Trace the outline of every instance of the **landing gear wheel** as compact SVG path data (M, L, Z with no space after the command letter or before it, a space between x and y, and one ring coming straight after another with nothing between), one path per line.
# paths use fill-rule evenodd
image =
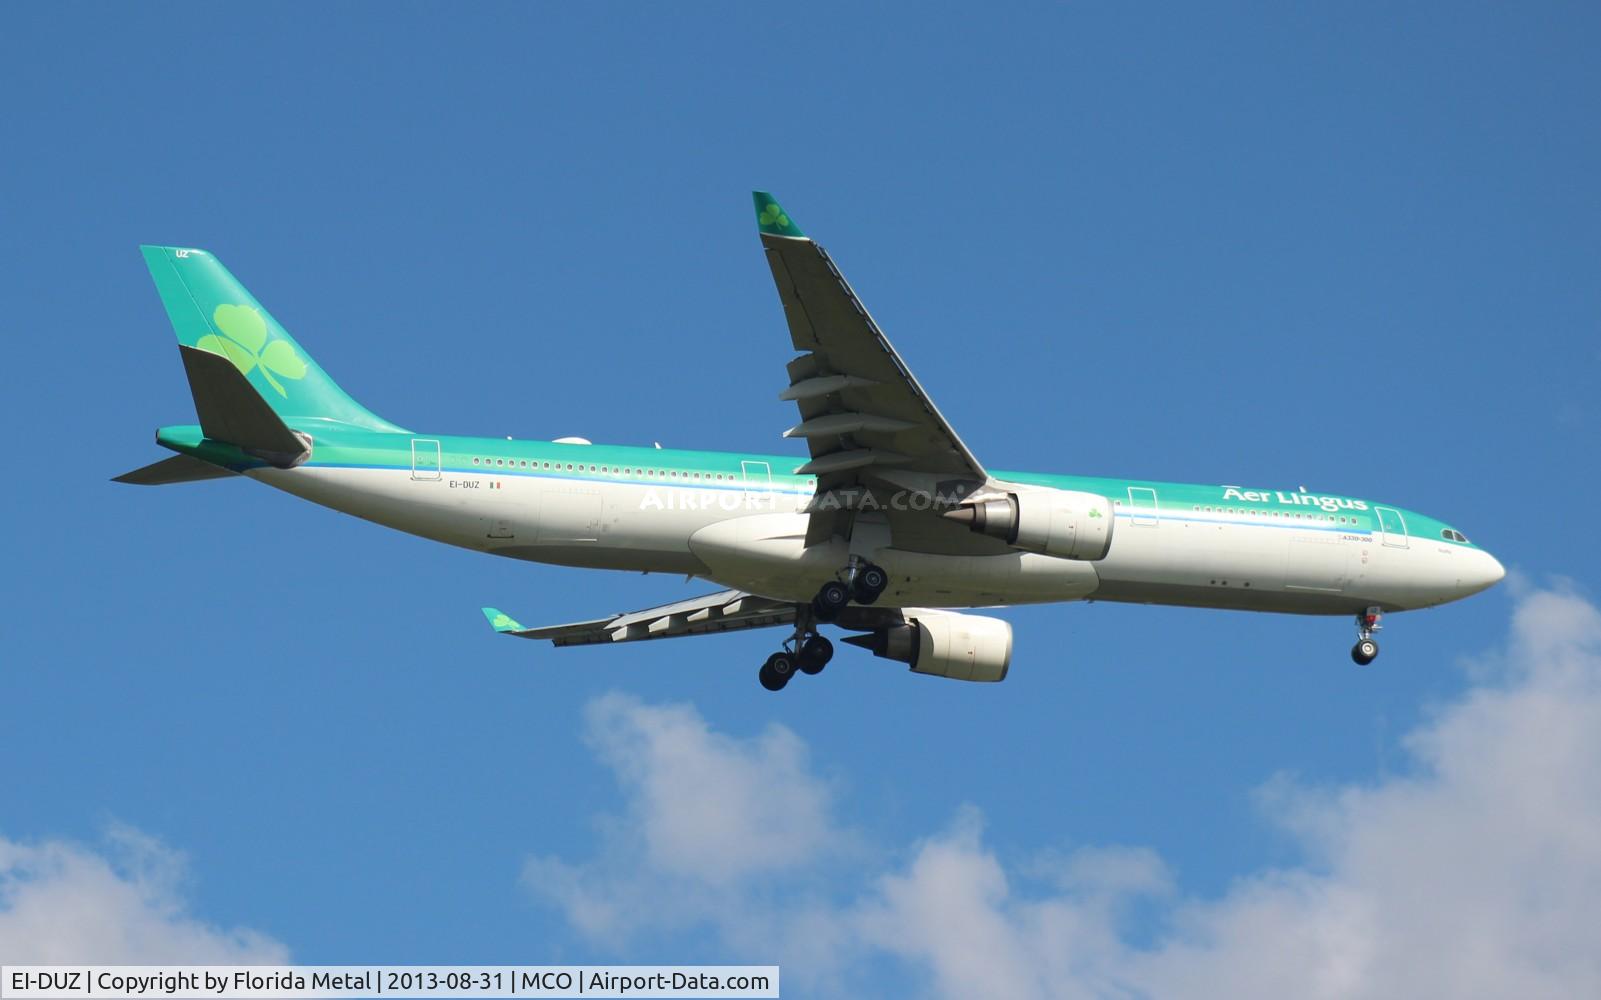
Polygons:
M759 680L763 687L770 691L779 691L785 687L793 675L795 667L795 659L787 652L779 652L770 656L759 671Z
M1356 616L1356 623L1358 640L1351 652L1351 657L1356 664L1365 666L1371 663L1377 656L1379 652L1378 644L1372 639L1373 634L1382 629L1382 615L1381 608L1377 606L1370 606Z
M815 635L806 639L799 648L796 659L800 670L809 675L819 674L833 657L833 643L824 636Z
M840 613L849 603L851 595L849 590L842 582L831 580L823 584L812 603L812 608L817 620L824 622L830 622L836 619Z
M857 603L864 605L872 605L888 586L888 576L884 570L874 565L867 565L859 570L855 576L852 587L853 596Z

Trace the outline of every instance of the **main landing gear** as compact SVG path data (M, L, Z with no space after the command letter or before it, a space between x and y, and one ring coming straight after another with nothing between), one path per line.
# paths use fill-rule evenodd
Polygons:
M835 621L850 603L870 605L876 602L888 586L889 578L885 570L858 557L852 557L851 563L841 575L845 578L825 581L809 605L799 606L793 637L785 642L783 648L769 657L758 672L759 682L769 691L783 690L797 670L812 675L820 673L833 657L834 649L831 641L817 632L817 624Z
M1382 628L1380 621L1382 617L1379 607L1370 607L1355 617L1358 633L1358 640L1351 652L1351 657L1356 664L1364 666L1370 664L1379 655L1379 646L1371 636Z
M817 621L828 622L835 620L851 601L861 605L870 605L876 602L888 586L889 580L887 572L881 568L853 555L851 563L843 572L844 580L831 580L824 583L810 605Z
M784 648L770 656L759 671L758 678L763 687L770 691L782 690L798 670L811 676L820 673L832 658L834 651L832 641L817 633L809 621L797 620L796 634L784 644Z

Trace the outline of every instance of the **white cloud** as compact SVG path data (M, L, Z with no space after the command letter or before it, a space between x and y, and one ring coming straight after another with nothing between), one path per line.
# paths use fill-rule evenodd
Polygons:
M664 871L717 885L760 873L802 866L827 844L829 829L827 786L808 771L805 747L791 730L773 725L753 739L741 741L711 731L690 706L647 706L633 698L615 694L595 700L586 711L591 745L616 774L633 805L635 826L642 831L650 862Z
M1312 996L1601 997L1601 612L1570 592L1535 591L1521 597L1498 677L1471 690L1405 739L1415 773L1370 785L1319 790L1277 789L1269 812L1297 836L1308 854L1307 867L1248 878L1220 901L1188 904L1178 912L1179 935L1143 963L1154 991L1165 993L1204 977L1235 996L1294 992Z
M574 927L596 940L618 941L643 928L664 928L706 921L720 925L728 937L758 943L768 933L768 910L751 904L751 895L786 885L795 873L825 867L854 843L850 834L832 822L830 786L810 770L805 746L790 729L774 725L752 738L740 739L714 732L690 705L648 705L630 696L611 694L593 701L586 711L586 741L613 772L627 800L626 815L601 820L598 858L576 865L553 857L535 857L524 864L523 881L534 894L559 907ZM792 906L802 911L809 903L789 885ZM820 926L812 941L829 933Z
M213 928L188 914L179 888L184 866L180 857L151 838L127 827L116 827L108 834L109 850L105 855L62 840L26 843L0 838L0 956L16 964L151 964L156 963L287 964L288 950L270 938L252 930Z
M592 743L617 776L629 806L607 833L611 848L578 865L548 858L530 864L530 884L563 907L574 925L597 936L713 927L736 958L771 959L769 928L802 926L828 932L810 955L788 951L785 976L835 985L868 975L887 960L920 977L938 995L1230 997L1601 997L1601 612L1569 590L1522 588L1505 650L1476 662L1475 684L1406 736L1407 769L1361 784L1312 789L1280 775L1259 791L1265 816L1293 836L1304 858L1297 866L1253 872L1216 898L1185 897L1149 850L1115 847L1051 853L1009 867L985 843L979 813L963 807L952 826L917 843L890 870L838 870L840 860L819 853L837 832L827 788L810 773L800 741L781 727L744 742L716 734L687 706L656 707L614 696L597 703L589 718ZM1132 941L1124 917L1133 905L1155 907L1161 929L1154 940ZM777 857L750 848L771 835L796 852ZM664 885L697 904L661 904ZM648 922L620 916L641 907L656 909ZM616 845L645 845L630 855Z

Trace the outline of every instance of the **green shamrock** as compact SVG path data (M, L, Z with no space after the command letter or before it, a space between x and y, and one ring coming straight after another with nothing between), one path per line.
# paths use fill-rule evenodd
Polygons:
M292 380L303 379L307 373L307 365L287 340L276 340L269 343L266 324L260 312L251 306L223 304L217 307L213 315L213 325L222 335L208 334L197 341L195 348L228 357L242 373L247 375L259 365L262 375L279 395L287 398L287 391L273 375Z
M770 227L785 228L790 227L790 221L776 203L769 202L764 208L759 218L759 225Z
M497 614L492 621L492 626L498 630L521 630L521 625L506 614L502 612Z
M1088 513L1089 516L1093 518L1098 518L1103 516L1101 511L1097 508L1091 508Z

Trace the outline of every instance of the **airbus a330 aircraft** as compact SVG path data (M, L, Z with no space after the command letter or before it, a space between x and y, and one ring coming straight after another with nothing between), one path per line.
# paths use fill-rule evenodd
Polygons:
M117 478L121 482L153 485L242 475L328 507L423 537L513 558L585 568L672 573L704 578L728 589L650 609L564 625L528 629L495 608L483 609L496 632L568 646L688 636L772 626L792 634L761 666L758 679L770 690L783 689L796 671L817 674L834 655L824 623L857 633L844 640L925 674L971 681L1004 680L1012 657L1012 628L1003 620L948 609L1091 600L1356 617L1356 663L1373 661L1381 613L1440 605L1482 591L1505 576L1497 560L1442 521L1398 507L1319 492L1248 484L1208 486L987 469L964 444L865 309L828 254L804 234L769 194L754 196L761 240L796 350L778 398L795 403L800 418L783 436L805 442L809 458L594 445L585 440L523 441L414 433L377 416L347 396L213 255L202 250L148 246L142 252L178 338L200 424L162 427L155 440L177 455Z

